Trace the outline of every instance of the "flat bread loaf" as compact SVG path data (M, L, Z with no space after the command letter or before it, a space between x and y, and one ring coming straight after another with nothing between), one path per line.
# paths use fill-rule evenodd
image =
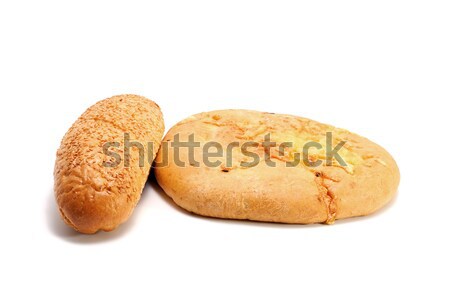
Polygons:
M376 211L388 203L395 195L399 182L399 171L395 161L387 151L370 140L348 131L301 117L244 110L222 110L197 114L180 122L169 130L155 161L155 176L160 186L177 204L188 211L201 215L222 218L288 223L332 223L337 219L367 215ZM197 146L190 148L177 146L178 141L187 142L191 138ZM274 147L265 148L268 133ZM309 147L305 153L305 145Z

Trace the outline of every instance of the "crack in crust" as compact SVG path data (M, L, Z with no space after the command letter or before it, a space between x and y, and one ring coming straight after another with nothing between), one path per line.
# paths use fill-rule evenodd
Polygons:
M315 182L318 188L319 192L319 196L318 198L320 202L324 202L326 205L327 215L327 219L323 222L326 224L332 224L335 222L337 210L337 203L338 197L330 190L330 186L325 182L327 181L338 182L338 180L329 177L322 172L315 172Z

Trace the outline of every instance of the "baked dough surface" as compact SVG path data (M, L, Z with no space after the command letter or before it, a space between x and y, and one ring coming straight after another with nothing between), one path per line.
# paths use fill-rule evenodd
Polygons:
M367 215L376 211L388 203L396 192L399 182L399 171L395 161L387 151L370 140L345 130L304 118L288 115L242 110L222 110L197 114L180 122L170 129L162 143L169 143L167 148L161 147L155 162L162 167L155 168L156 179L165 192L181 207L193 213L213 217L287 223L332 223L337 219ZM184 168L174 162L174 149L170 144L178 133L179 141L188 141L189 135L194 134L195 142L200 142L200 147L194 148L194 161L200 163L198 167L189 160L189 152L187 148L179 148L179 160L186 163ZM310 148L308 155L308 162L325 161L320 166L311 166L302 161L295 167L287 166L286 162L292 162L296 152L302 154L303 145L310 141L318 142L323 145L322 149ZM233 142L241 144L252 141L259 145L248 149L258 155L260 163L252 167L245 166L252 158L243 153L239 147L233 148L231 159L226 157L226 147ZM345 167L333 159L331 164L325 165L326 151L326 132L332 132L332 147L344 140L344 146L337 152L345 161ZM205 160L203 146L212 141L220 143L223 148L223 155ZM266 134L271 134L271 141L275 141L277 147L271 148L268 154L261 145ZM279 152L278 145L283 142L293 142L292 147L284 148L284 152ZM208 163L217 160L222 163L216 167ZM276 167L268 166L267 161L275 162ZM212 147L209 152L214 152L218 148Z
M164 124L162 114L158 105L152 101L143 97L135 95L119 95L98 102L81 115L64 136L57 154L54 172L55 181L54 188L56 199L61 215L66 223L78 231L84 233L94 233L99 230L110 231L128 219L139 200L148 176L151 165L159 147L164 131ZM125 134L129 135L130 142L140 142L144 148L144 164L140 166L140 157L139 150L135 148L130 148L129 167L125 166L124 146ZM113 157L104 153L103 146L111 142L119 142L121 147L109 149L120 155L121 163L114 167L105 167L104 163L114 163ZM148 142L153 142L153 150L148 151Z

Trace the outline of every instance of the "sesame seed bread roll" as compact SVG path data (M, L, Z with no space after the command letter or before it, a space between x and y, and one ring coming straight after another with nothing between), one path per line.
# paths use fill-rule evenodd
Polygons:
M321 223L330 224L339 219L371 214L387 204L395 196L400 178L399 171L395 161L385 149L370 140L345 130L297 116L242 110L223 110L196 114L176 124L166 135L155 162L168 162L155 170L156 179L165 192L181 207L196 214L212 217L298 224ZM164 145L177 141L188 142L191 136L199 146L192 149L191 156L187 147L179 148L176 156L173 147ZM327 163L327 136L331 150L336 150L342 162L329 152L331 158ZM268 133L274 146L267 151L262 145ZM286 142L291 144L281 149L280 145ZM304 153L304 146L312 146ZM296 153L302 156L296 162ZM208 144L215 147L205 148Z
M54 191L59 211L65 223L82 233L91 234L100 230L109 231L113 230L128 219L138 202L148 177L152 162L158 150L164 130L164 123L162 114L158 105L145 97L127 94L115 96L98 102L91 107L81 115L64 136L57 154L54 172ZM126 152L125 147L127 139L130 147Z

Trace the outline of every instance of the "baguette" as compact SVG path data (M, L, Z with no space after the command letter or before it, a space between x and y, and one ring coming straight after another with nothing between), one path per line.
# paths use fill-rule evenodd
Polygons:
M54 192L59 211L65 223L81 233L91 234L100 230L109 231L113 230L128 219L138 202L149 174L151 164L158 150L164 130L164 123L162 114L158 105L152 101L143 97L135 95L118 95L98 102L82 114L65 135L57 152L54 174ZM127 136L134 144L130 149L127 159L124 145ZM108 143L118 143L115 148L105 148ZM135 145L139 142L143 150ZM116 157L110 155L113 149ZM148 142L154 143L150 149ZM147 156L143 161L142 153Z

